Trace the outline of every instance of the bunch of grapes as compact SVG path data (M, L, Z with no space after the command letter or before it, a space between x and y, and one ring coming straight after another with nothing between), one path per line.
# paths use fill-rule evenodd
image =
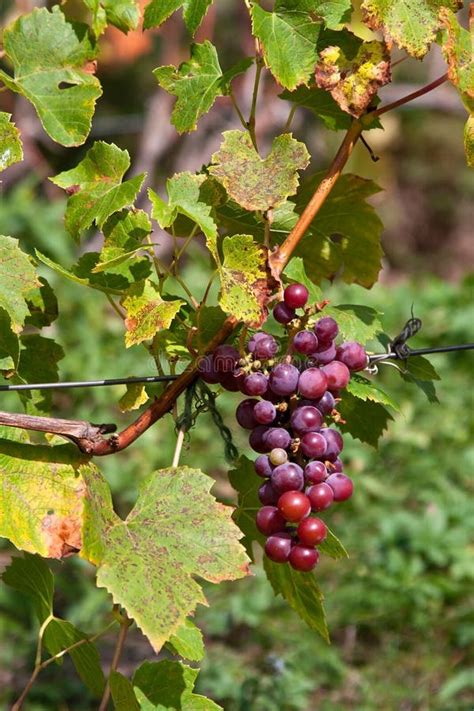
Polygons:
M346 342L337 346L338 324L332 317L316 317L319 306L307 307L308 291L304 285L295 282L284 290L284 299L273 308L273 317L287 330L288 346L286 355L279 355L279 345L273 336L263 331L255 332L248 341L244 356L230 345L219 346L213 354L202 360L199 368L201 376L207 383L219 383L229 391L240 391L248 397L237 406L236 415L238 423L250 432L249 445L259 455L255 461L255 473L264 480L257 492L262 505L255 520L259 531L266 537L265 553L273 562L289 564L298 571L311 571L319 560L318 545L326 539L327 529L321 518L310 515L327 509L335 503L347 500L353 493L353 482L343 471L343 465L339 456L343 448L342 436L338 430L329 425L341 419L337 409L340 391L348 385L352 372L363 370L368 364L367 353L358 342Z

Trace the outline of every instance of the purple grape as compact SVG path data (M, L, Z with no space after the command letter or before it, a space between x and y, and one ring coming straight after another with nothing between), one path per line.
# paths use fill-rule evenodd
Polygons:
M271 424L275 419L277 412L275 406L270 402L266 400L261 400L255 405L254 410L254 416L256 420L259 424Z
M291 548L288 559L291 566L296 570L303 572L309 572L314 569L319 559L319 552L314 548L297 544Z
M275 448L270 451L269 456L270 463L274 466L278 466L287 462L288 460L288 454L284 449L280 448Z
M258 497L260 502L265 506L274 506L278 503L279 495L274 490L271 482L267 480L260 487L258 491Z
M331 344L328 348L312 353L311 356L318 364L323 365L330 363L335 360L336 354L336 348L334 344Z
M244 399L238 406L235 413L237 421L241 427L251 430L255 428L258 424L255 418L254 413L254 408L258 401L255 399Z
M253 353L255 358L262 360L272 359L277 353L279 348L277 341L273 338L274 337L270 335L264 338L259 339L255 346Z
M346 365L351 371L359 371L365 369L369 360L366 352L362 345L356 342L345 342L338 347L336 356L338 361L340 361Z
M291 415L290 422L291 427L295 433L299 436L306 434L308 432L313 432L319 430L323 421L322 413L316 407L310 406L302 406L295 409Z
M280 495L288 491L302 491L304 484L304 480L303 471L301 467L295 463L289 462L276 467L273 471L271 477L271 483L275 492Z
M342 461L338 458L336 458L333 463L331 461L330 473L339 473L343 472L343 465Z
M284 325L285 325L292 321L296 316L295 311L287 306L284 302L280 302L273 308L273 315L276 321Z
M219 382L220 378L219 374L216 370L212 356L208 355L203 357L200 357L198 365L198 372L201 378L205 382L209 384L215 384Z
M266 453L270 450L265 444L263 438L264 434L268 431L268 427L261 425L256 426L250 434L249 439L249 444L251 448L255 451L259 453Z
M289 308L294 309L301 308L305 306L308 300L309 294L308 290L303 284L299 283L294 283L285 288L284 293L284 302Z
M253 334L251 338L249 340L247 344L247 348L248 352L253 354L257 343L261 340L265 339L270 335L266 333L261 331Z
M326 391L319 400L314 403L315 407L321 412L323 416L331 413L337 404L333 395L330 391Z
M334 495L334 501L340 502L348 499L352 496L353 490L353 483L351 479L342 473L332 473L325 482L332 488Z
M239 353L234 347L224 344L217 347L213 354L213 358L215 370L220 373L230 373L234 371L241 355Z
M338 457L343 448L343 440L341 434L337 430L330 428L325 428L321 430L321 434L325 439L327 444L327 448L324 457L329 461L335 461Z
M268 457L266 454L262 454L254 461L254 467L257 474L263 478L270 477L273 470L273 467L272 467Z
M278 395L283 396L293 395L297 390L300 374L297 368L290 364L283 363L276 366L271 372L269 382L271 390Z
M304 398L317 399L323 395L327 388L327 379L324 373L319 368L309 368L300 375L298 383L298 389L300 393Z
M305 480L308 484L317 484L327 480L328 472L323 462L319 461L310 461L306 466L304 470L304 474Z
M317 337L319 341L327 343L333 340L337 337L339 330L337 323L333 318L329 317L324 317L318 320L314 328Z
M289 557L293 542L291 534L283 532L272 535L267 538L264 550L268 558L274 562L279 563L285 563Z
M245 377L245 373L241 369L237 369L232 372L220 374L219 383L227 390L233 392L241 391Z
M256 524L259 531L265 536L269 536L275 533L282 532L285 530L286 522L284 518L278 509L278 508L270 506L265 506L257 512L256 519Z
M244 378L242 389L245 394L252 396L262 395L266 392L268 385L268 379L263 373L259 372L255 372L248 375Z
M304 455L311 458L322 457L325 453L327 449L327 443L322 434L315 432L309 432L302 437L301 442L301 449Z
M309 355L313 353L316 349L318 345L318 340L314 332L310 331L299 331L294 337L293 341L293 345L294 349L300 353L305 355Z
M286 449L290 446L291 442L291 437L289 433L286 429L282 428L269 428L263 436L263 441L267 448L267 451L277 448Z
M332 488L327 483L323 482L324 483L317 484L310 487L306 490L306 494L310 500L312 509L314 511L320 511L330 507L334 499L334 493Z
M335 361L323 366L322 370L327 377L328 389L332 391L345 388L349 382L350 378L350 371L344 363L338 361Z

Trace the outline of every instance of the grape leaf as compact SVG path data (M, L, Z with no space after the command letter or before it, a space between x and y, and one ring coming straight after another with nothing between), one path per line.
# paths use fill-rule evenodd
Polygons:
M46 557L60 558L81 548L82 512L86 488L83 477L92 467L70 444L52 447L24 444L2 439L0 443L0 474L3 482L0 491L0 536L8 538L17 548Z
M91 272L95 273L106 272L116 274L128 275L132 265L143 260L137 259L137 253L144 249L143 242L153 230L148 214L141 210L132 209L132 210L125 209L111 215L103 226L104 242L98 262Z
M321 23L315 18L318 3L305 0L276 0L273 12L268 12L255 3L251 4L251 10L253 34L260 42L263 48L263 55L266 64L275 78L284 88L291 90L302 84L307 84L317 60L316 44L321 27Z
M279 94L279 98L283 100L289 101L297 106L308 108L313 114L324 122L325 127L331 130L347 130L351 123L352 119L345 113L341 109L331 95L327 91L318 88L311 83L310 86L301 86L291 92L286 90Z
M16 333L20 332L29 312L27 300L32 290L41 285L40 284L30 257L19 249L17 240L7 236L0 235L0 308L4 309L10 317L12 330Z
M364 114L380 87L391 81L390 62L390 55L385 43L376 41L365 42L351 33L347 32L350 38L350 43L346 41L343 46L329 46L319 51L319 59L315 72L315 80L318 87L330 92L332 96L342 110L357 118Z
M113 25L125 33L133 29L137 28L140 17L140 11L136 0L82 0L93 14L92 28L96 37L101 35L109 24Z
M200 353L203 351L215 334L223 324L226 318L226 315L219 306L204 306L193 313L198 330L196 336L195 345Z
M95 222L100 229L112 214L133 203L141 187L145 176L141 174L122 183L123 176L130 166L130 158L128 152L112 144L99 141L94 143L84 158L75 168L61 173L50 179L53 183L66 190L70 195L65 215L65 227L76 240L80 234Z
M53 616L54 577L45 561L40 556L25 554L24 557L14 557L2 576L3 582L18 591L29 596L33 603L40 625L44 624L47 619L51 618L43 633L43 643L51 655L55 655L79 641L86 639L86 635L76 628L69 622ZM99 697L103 694L105 683L105 678L101 667L99 654L94 644L88 641L69 651L72 660L81 679L92 692Z
M244 535L242 542L246 549L248 555L253 561L252 545L254 541L258 541L263 547L265 540L264 536L259 532L256 526L255 519L257 513L261 506L258 496L258 482L253 462L245 456L241 456L237 461L234 469L230 470L228 474L230 484L238 492L238 505L233 514L233 519Z
M225 237L222 245L223 261L220 260L216 247L208 242L209 247L218 265L221 288L219 299L219 303L224 312L235 317L250 326L257 328L263 324L269 314L266 304L273 290L273 284L268 282L266 270L266 253L264 248L255 242L251 235L235 235Z
M342 25L350 21L352 12L352 5L351 0L310 0L307 4L307 11L314 13L323 20L326 26L331 29L339 30Z
M152 216L164 230L169 227L175 222L178 214L186 216L199 227L208 238L215 238L217 234L217 226L212 216L212 207L203 192L205 189L206 175L196 175L186 172L176 174L167 181L168 203L164 202L153 190L149 189L148 193L152 206Z
M338 406L338 409L342 417L346 422L340 422L338 426L344 432L348 432L354 437L376 448L380 437L387 428L389 420L394 419L382 404L369 400L365 401L356 397L346 390L343 394L342 399Z
M17 335L12 330L10 317L4 309L0 308L0 372L13 371L17 368L19 356L19 340Z
M166 644L173 652L188 660L197 662L201 661L205 653L204 643L202 634L199 629L191 620L187 619L183 625L179 628L175 634L171 636Z
M4 31L4 51L14 66L14 78L0 70L0 80L10 89L23 95L34 105L44 129L53 140L65 146L73 146L83 144L89 134L96 101L102 93L100 84L91 71L97 50L88 37L88 26L77 23L68 23L59 7L55 6L52 10L36 9L31 13L20 17Z
M25 320L25 324L41 328L49 326L57 319L59 313L58 306L58 302L53 290L47 281L44 277L39 277L40 287L32 292L28 295L27 302L29 313Z
M20 133L11 119L11 114L0 112L0 172L4 170L11 165L22 160L23 156L22 144L20 138Z
M312 303L322 302L323 296L321 289L312 283L306 273L303 260L299 257L293 257L285 268L284 273L287 278L292 281L303 284L308 289L309 295L309 302Z
M171 121L179 133L187 132L195 130L198 119L210 110L218 96L228 95L230 88L230 82L239 74L245 72L252 62L251 58L244 60L223 75L216 48L211 42L206 41L201 44L192 44L190 60L181 64L178 68L172 65L158 67L153 72L160 86L169 93L176 96L177 100L171 116Z
M400 48L405 49L411 55L421 60L428 50L430 43L435 39L436 33L440 25L439 12L441 8L446 7L455 11L463 6L462 0L363 0L361 7L364 14L364 20L372 30L382 30L385 39L389 46L394 41Z
M324 278L332 279L336 274L348 283L357 283L369 289L376 281L381 267L382 248L379 242L383 226L373 207L365 200L380 190L375 183L351 174L345 174L339 179L295 252L296 256L302 256L306 271L317 284ZM313 176L303 184L295 199L288 201L275 211L272 232L279 239L285 236L292 228L325 174L321 173Z
M146 711L146 708L139 704L134 691L132 683L127 678L117 671L112 670L110 674L109 680L112 699L114 703L114 707L115 711Z
M327 535L325 539L322 543L317 546L320 552L331 557L336 560L350 557L347 552L347 551L343 545L333 532L328 528L327 531Z
M278 206L290 195L295 193L299 184L298 171L305 169L309 162L309 154L304 144L293 138L291 134L283 134L274 139L270 153L265 159L261 158L254 147L248 132L236 130L223 132L224 140L219 150L212 157L212 164L209 168L209 173L215 176L225 188L230 197L247 210L265 210Z
M178 9L183 8L183 16L188 29L193 36L201 24L213 0L152 0L145 9L144 20L144 28L147 29L159 26Z
M90 491L86 504L83 547L81 555L97 565L97 584L110 592L115 602L123 606L148 638L156 651L174 634L180 629L188 615L193 612L198 603L207 604L204 595L194 576L216 583L243 577L248 573L247 557L239 543L240 533L231 520L231 508L217 504L209 491L214 481L195 468L181 467L156 471L143 482L136 504L124 522L114 512L109 489L103 477L95 470L89 470L87 480Z
M145 662L135 671L132 682L137 696L141 703L141 708L150 711L218 711L223 709L210 699L193 693L194 687L199 671L176 661L164 660L159 662ZM141 699L149 703L144 704Z
M399 412L399 407L390 396L385 393L381 388L360 375L356 374L352 375L351 379L347 387L347 391L356 397L366 401L368 400L392 407L395 411Z
M464 145L467 163L469 167L474 167L474 114L471 114L468 119L465 125L464 132Z
M21 350L16 375L14 382L21 383L46 382L56 382L58 378L58 363L64 356L64 350L52 339L46 338L37 334L26 334L21 337ZM18 393L27 413L33 415L48 414L51 408L52 393L49 389L41 391L23 391Z
M423 391L429 401L433 403L439 403L436 393L436 389L432 380L440 380L440 377L429 360L421 356L414 356L408 358L403 364L401 373L402 377L405 381L414 383Z
M329 637L323 605L323 595L317 583L313 574L296 571L287 564L277 564L264 557L264 568L268 579L276 595L280 594L310 628L316 631L329 643Z
M138 409L147 402L149 398L144 385L139 383L132 383L126 385L126 393L119 399L119 407L122 413Z
M157 332L163 329L168 329L177 313L185 302L178 300L166 301L161 298L159 287L147 280L132 285L122 302L127 314L125 321L126 330L125 341L127 348L153 338Z

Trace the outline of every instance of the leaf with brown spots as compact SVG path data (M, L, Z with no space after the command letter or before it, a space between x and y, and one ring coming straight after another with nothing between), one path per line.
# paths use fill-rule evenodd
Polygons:
M264 160L260 157L253 145L248 132L237 130L223 132L224 140L218 152L213 155L209 172L216 177L225 188L230 197L247 210L267 210L281 204L287 197L295 193L299 185L298 171L305 169L309 162L309 154L304 144L293 138L291 134L283 134L274 139L270 153Z
M232 508L219 504L209 492L214 481L195 468L182 467L160 470L153 473L142 483L137 502L126 519L122 520L114 512L109 488L105 480L96 469L89 469L86 478L89 494L85 506L84 542L81 555L97 566L97 584L110 592L115 602L123 606L148 638L156 651L182 627L187 616L193 612L198 604L206 604L206 599L196 577L215 583L241 578L248 574L248 558L239 541L242 534L231 520Z
M12 330L16 333L20 332L29 312L27 298L35 288L40 286L31 258L19 248L18 241L8 236L0 235L0 308L4 309L10 317Z
M132 285L122 302L127 314L125 321L126 330L125 341L127 347L141 343L154 337L156 333L164 329L168 329L184 302L180 300L166 301L162 299L158 287L150 281L146 280Z
M83 507L86 490L83 476L85 472L89 472L95 467L79 456L76 449L69 445L53 447L37 446L0 439L0 536L9 539L17 548L46 557L61 558L81 549Z
M315 75L316 83L319 88L329 91L342 110L357 118L365 112L379 88L389 82L391 78L390 67L390 56L385 43L376 41L365 42L348 32L350 41L341 46L329 46L320 51L319 55L320 59L316 67Z

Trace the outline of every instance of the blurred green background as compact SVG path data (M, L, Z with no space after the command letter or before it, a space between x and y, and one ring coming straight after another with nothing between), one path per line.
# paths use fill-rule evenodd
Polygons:
M442 379L437 385L439 404L430 403L419 389L403 381L392 367L381 367L377 380L401 406L377 451L346 436L344 459L357 484L354 499L327 515L332 527L351 553L349 561L322 560L316 572L325 596L332 643L329 647L274 595L257 565L252 579L205 589L211 606L198 610L197 621L206 636L207 653L197 688L231 711L471 711L474 707L473 530L474 526L473 353L458 353L431 358ZM420 104L386 117L383 131L371 131L368 139L380 160L374 164L362 146L357 148L348 170L376 180L385 190L374 200L386 226L383 239L386 256L380 284L368 291L358 287L323 284L327 299L371 305L383 313L384 331L394 336L410 315L411 306L424 325L413 346L474 342L472 240L474 180L464 163L462 140L464 114L456 95L445 87ZM64 151L47 140L25 103L11 95L0 94L0 109L12 111L23 132L29 132L25 163L5 172L0 205L0 233L20 238L24 250L38 249L58 261L73 262L79 250L63 230L64 198L45 177L76 163L93 140L104 138L130 150L135 173L148 167L151 185L162 192L165 177L180 169L198 170L219 143L221 131L237 125L228 102L222 99L195 135L179 138L167 125L170 106L166 96L158 92L150 71L158 65L183 59L187 40L178 17L157 34L123 36L111 31L103 41L104 63L98 72L106 93L98 108L90 141L81 149ZM152 372L149 356L138 348L124 350L122 327L104 297L44 271L60 299L60 317L50 330L67 353L59 369L62 379L128 376ZM0 708L6 710L23 687L33 666L37 629L32 607L20 595L0 586ZM164 418L129 450L98 462L113 487L116 509L124 516L134 503L139 483L152 469L170 465L175 441L172 418ZM110 617L110 600L105 591L95 589L93 569L77 559L51 564L57 574L56 612L89 633L101 629ZM84 711L95 707L66 659L63 667L51 667L38 680L25 707L26 711ZM217 481L213 492L225 501L233 502L222 444L209 417L203 415L187 443L181 462L199 466ZM60 392L53 397L55 415L126 424L116 404L125 389ZM242 3L223 0L204 28L222 52L224 67L251 49ZM294 122L294 134L309 145L315 170L328 163L341 137L330 133L303 111ZM445 71L435 50L423 64L408 59L395 69L390 101ZM266 145L285 122L288 110L267 74L260 103L262 144ZM186 280L199 295L210 265L198 242L188 252ZM143 658L155 658L145 638L135 630L129 640L121 669L128 674ZM238 398L222 393L218 405L242 452L251 454L232 417ZM21 3L2 2L0 20L11 19ZM12 395L2 395L1 409L18 411L19 401ZM99 642L105 661L111 659L114 635ZM251 88L243 79L238 88L239 99L245 108ZM13 549L1 544L0 563L6 565ZM66 8L80 17L82 4L68 1ZM97 248L97 235L90 234L86 249ZM159 234L165 255L167 240Z

